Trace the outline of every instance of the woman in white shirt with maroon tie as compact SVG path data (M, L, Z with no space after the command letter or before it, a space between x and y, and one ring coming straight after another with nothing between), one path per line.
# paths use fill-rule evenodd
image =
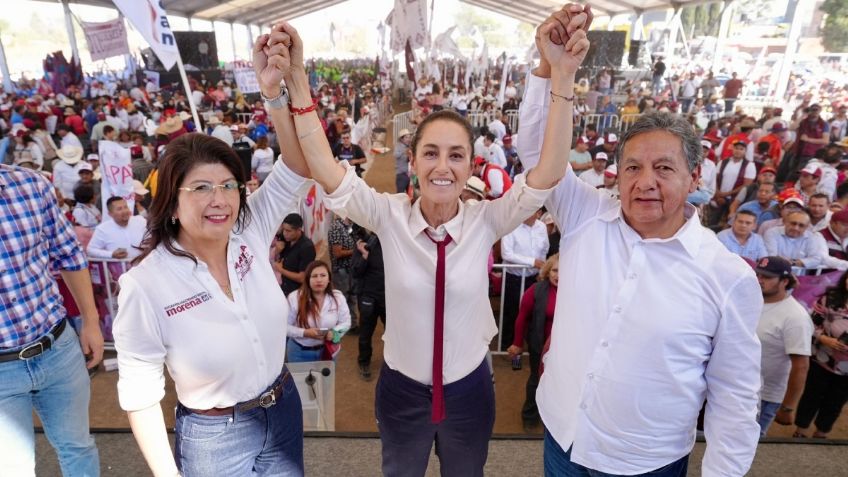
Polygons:
M496 329L488 297L487 261L492 244L539 208L565 173L568 159L560 138L571 138L574 75L589 48L585 33L579 28L587 18L580 13L566 26L553 20L539 27L537 43L552 60L554 84L541 158L537 168L517 177L512 188L498 200L460 203L459 196L472 172L472 129L466 120L452 111L437 111L423 120L411 141L412 167L420 179L421 197L413 203L405 194L378 194L356 175L353 167L334 160L313 104L303 64L303 46L296 30L284 22L280 27L292 41L280 51L279 61L283 66L300 147L313 176L326 192L326 207L377 233L381 240L386 272L387 326L384 336L384 364L376 391L376 415L382 440L383 475L424 475L434 440L443 475L482 476L494 420L494 393L486 357ZM281 95L279 87L261 91L266 96ZM566 40L557 45L551 41L551 34Z

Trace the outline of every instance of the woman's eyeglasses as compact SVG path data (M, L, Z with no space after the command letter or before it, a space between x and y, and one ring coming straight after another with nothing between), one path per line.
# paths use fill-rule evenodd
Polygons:
M192 187L181 187L177 190L185 191L200 197L209 197L214 193L215 189L219 189L224 193L236 193L245 186L237 181L229 181L218 185L214 185L210 183L199 183Z

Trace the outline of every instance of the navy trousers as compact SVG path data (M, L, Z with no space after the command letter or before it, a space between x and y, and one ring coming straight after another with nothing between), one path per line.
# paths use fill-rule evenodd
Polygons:
M383 365L376 390L376 416L382 443L382 475L389 477L424 477L428 463L430 451L435 441L435 452L439 459L442 476L482 477L495 418L494 389L488 364L485 359L475 370L461 380L445 385L444 389L447 418L438 424L432 424L431 419L432 392L431 388Z

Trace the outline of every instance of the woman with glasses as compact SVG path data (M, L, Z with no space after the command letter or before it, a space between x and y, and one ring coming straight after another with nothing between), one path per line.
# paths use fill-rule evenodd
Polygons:
M119 311L113 325L119 365L118 394L140 448L154 476L265 475L303 475L302 411L298 393L284 363L288 302L278 286L267 254L278 226L310 185L304 177L309 173L299 149L285 146L297 141L288 107L284 104L270 112L286 154L272 169L264 185L247 197L245 172L233 149L219 139L196 133L186 134L169 143L158 169L158 191L149 213L147 233L134 267L120 278ZM160 402L165 393L164 365L175 382L177 395L175 453L171 452ZM254 67L261 85L281 83L282 71L267 58L281 48L269 49L263 36L254 48Z
M288 296L290 311L288 317L288 362L308 362L335 358L340 348L338 344L341 337L350 327L351 320L350 311L344 295L340 291L333 289L332 276L328 263L318 260L310 263L305 270L306 279L300 287Z

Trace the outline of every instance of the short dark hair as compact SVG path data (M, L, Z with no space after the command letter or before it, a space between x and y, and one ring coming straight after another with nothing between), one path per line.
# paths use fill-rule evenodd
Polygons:
M110 125L107 125L103 127L103 131L102 132L104 136L114 131L115 131L114 127Z
M95 191L93 187L89 184L80 184L73 190L74 200L78 203L82 203L86 204L90 202L95 196ZM114 198L113 196L110 200Z
M123 201L126 200L122 197L118 196L113 196L108 198L106 204L107 208L110 212L112 208L112 204L119 201Z
M492 142L495 142L496 138L496 137L493 133L489 132L488 131L485 135L485 138Z
M830 202L830 197L823 193L819 192L810 196L809 200L816 199L824 199L829 202Z
M283 223L288 225L296 229L301 229L304 223L303 219L301 215L297 213L290 213L284 218Z
M743 210L737 210L736 212L736 216L741 215L749 215L755 218L755 222L757 218L757 214L756 214L752 211L745 209L741 209Z
M70 126L69 126L65 124L61 124L57 126L56 129L57 132L62 131L70 132L71 130Z

